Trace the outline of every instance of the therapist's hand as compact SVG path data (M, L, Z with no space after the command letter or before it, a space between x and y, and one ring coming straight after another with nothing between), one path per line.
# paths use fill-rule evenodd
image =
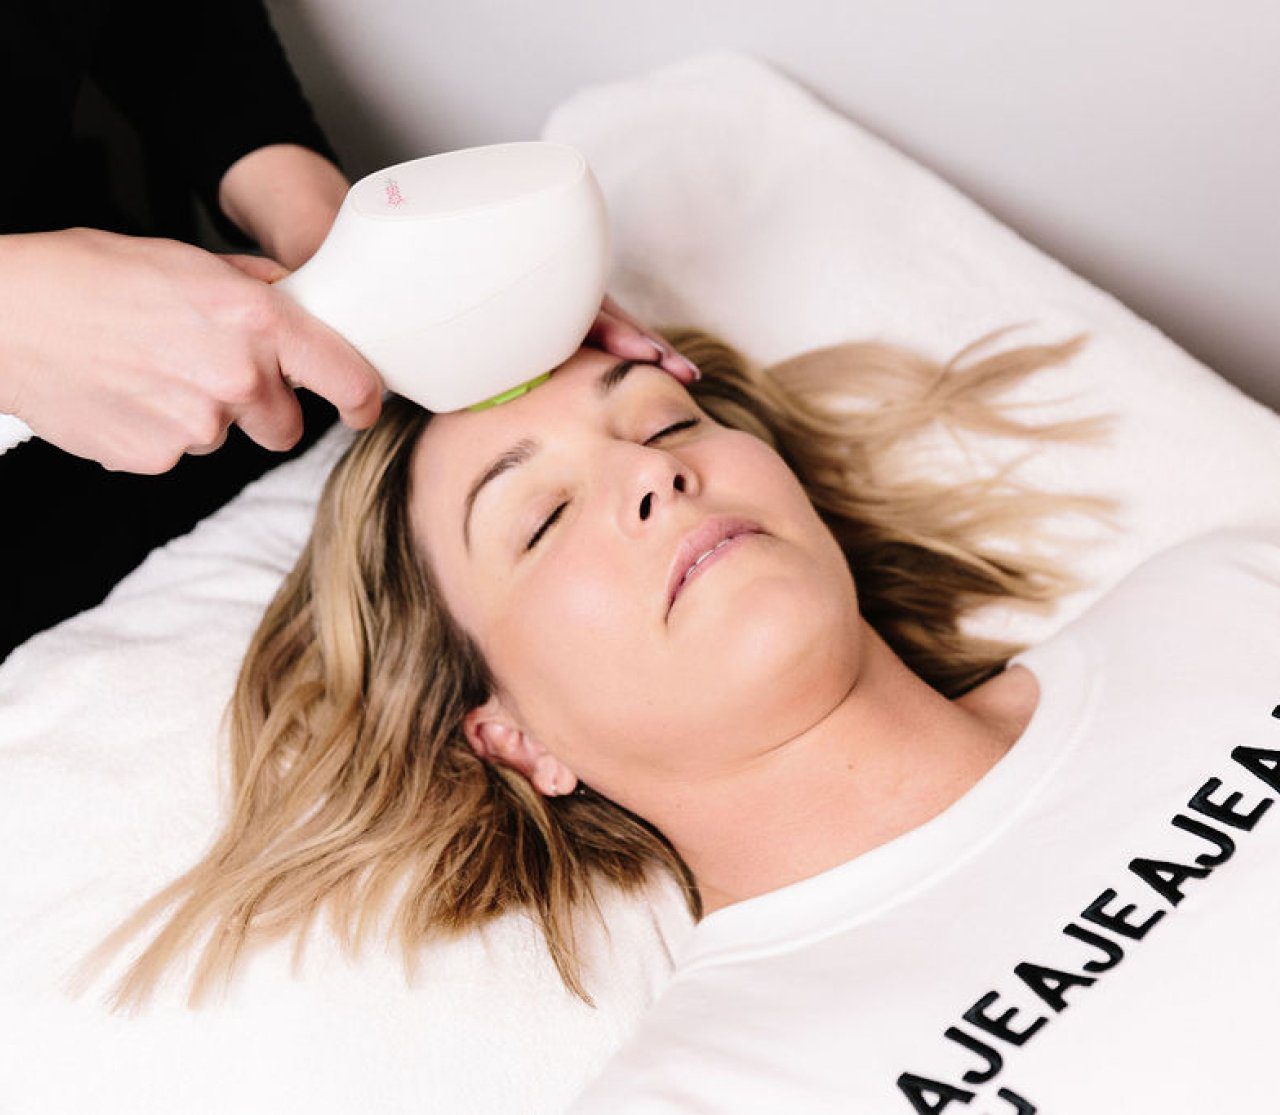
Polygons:
M54 232L0 236L0 411L19 415L41 438L111 469L153 474L167 471L186 453L208 453L221 445L232 422L266 449L284 451L295 445L302 435L302 414L290 384L306 387L335 404L344 422L357 429L371 425L381 410L382 383L374 370L344 339L268 284L284 270L269 260L218 256L178 241L136 237L80 228Z
M586 342L625 359L644 360L657 360L662 367L686 385L702 377L699 369L682 355L676 352L664 339L621 308L615 300L606 295L596 320L586 338Z

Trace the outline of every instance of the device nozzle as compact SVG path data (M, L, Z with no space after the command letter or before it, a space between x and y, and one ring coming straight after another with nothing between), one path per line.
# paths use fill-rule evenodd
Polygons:
M547 372L539 376L480 403L465 408L469 411L479 411L513 399L525 393L548 379L552 373Z

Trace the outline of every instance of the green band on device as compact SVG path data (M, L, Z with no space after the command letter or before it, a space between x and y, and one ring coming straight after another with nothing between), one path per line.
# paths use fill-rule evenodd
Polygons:
M548 372L527 382L480 403L467 407L467 411L479 411L510 400L523 394L535 387L549 378L552 373Z

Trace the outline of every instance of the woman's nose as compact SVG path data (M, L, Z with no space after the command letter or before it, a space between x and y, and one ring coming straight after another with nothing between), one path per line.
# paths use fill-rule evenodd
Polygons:
M657 500L670 497L672 492L685 493L688 485L683 468L677 464L668 469L667 476L647 486L639 501L639 512L641 521L645 521L654 513Z

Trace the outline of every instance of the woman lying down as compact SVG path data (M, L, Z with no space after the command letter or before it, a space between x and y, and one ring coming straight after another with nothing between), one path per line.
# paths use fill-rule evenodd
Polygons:
M1033 428L1005 417L997 395L1033 372L1071 359L1085 337L940 364L887 344L852 343L809 352L761 372L713 335L686 329L667 336L705 372L690 388L658 367L583 347L543 385L502 407L435 415L396 398L332 470L306 548L264 615L239 676L231 718L235 796L229 823L209 856L141 909L102 948L109 953L167 908L167 920L118 988L117 1007L142 1003L165 968L205 937L192 996L232 971L246 943L306 926L326 906L353 939L388 902L407 959L436 934L468 931L518 909L534 915L566 986L589 1003L571 925L601 886L640 892L655 870L681 883L695 927L658 1002L573 1110L594 1113L1186 1112L1277 1110L1273 1007L1280 992L1280 808L1280 531L1219 531L1152 558L1052 638L1028 648L962 634L960 618L998 600L1042 608L1081 583L1035 550L1044 516L1074 511L1106 516L1109 500L1020 490L1002 482L894 478L891 449L935 422L1034 439L1091 437L1106 417Z

